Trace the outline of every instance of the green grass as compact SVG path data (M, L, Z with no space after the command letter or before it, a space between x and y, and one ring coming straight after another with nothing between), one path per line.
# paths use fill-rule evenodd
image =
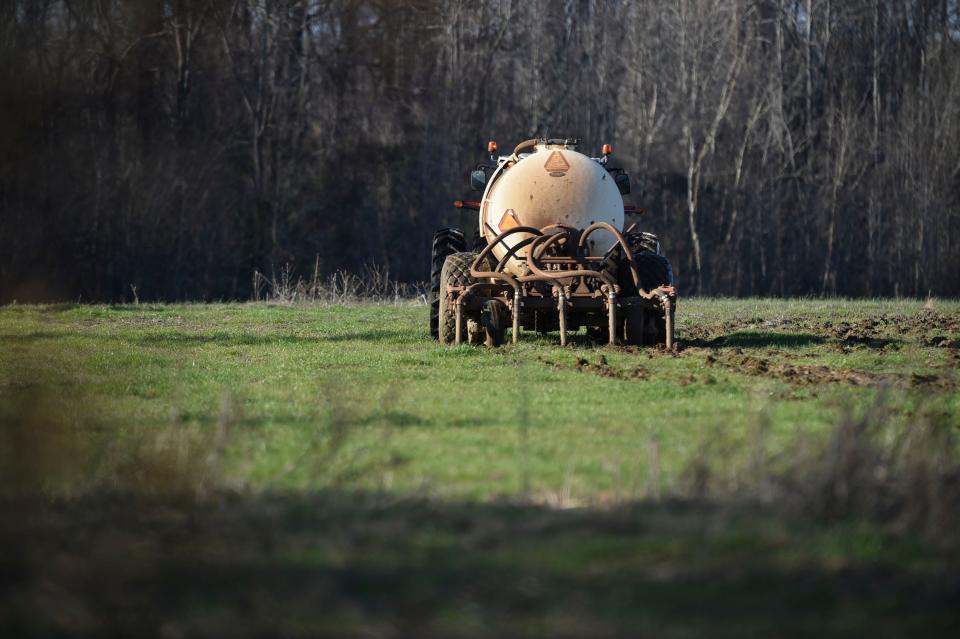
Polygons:
M222 478L227 484L259 491L312 490L334 479L354 489L385 489L450 498L517 498L550 501L563 497L573 504L589 504L611 498L645 497L651 489L668 489L703 449L724 451L723 461L734 468L749 451L757 424L764 423L772 453L801 434L818 433L835 423L840 406L860 407L872 401L879 388L838 382L800 386L769 375L744 374L733 361L708 367L704 348L688 347L676 358L649 349L631 352L592 345L582 336L574 348L560 349L554 337L525 337L519 345L493 349L442 346L428 339L422 305L287 307L249 304L239 305L5 307L0 312L0 337L5 352L0 372L0 398L28 385L52 388L59 397L75 398L80 415L115 424L121 436L142 436L177 423L188 429L210 430L226 400L231 403L234 423ZM770 362L857 370L890 378L897 406L958 411L954 350L923 345L917 335L906 335L892 325L876 337L890 341L879 347L854 342L851 347L814 324L827 318L835 324L884 315L912 317L923 309L918 302L778 301L691 300L680 307L679 340L708 332L715 336L709 352L722 358L738 351ZM646 380L615 379L576 370L577 356L594 363L602 355L615 371L646 370ZM318 469L313 462L336 429L338 450ZM911 388L913 374L935 376L947 389ZM654 488L648 466L653 445L660 461ZM957 318L960 305L938 302L939 312Z
M958 562L951 543L854 515L826 518L764 502L764 481L792 471L797 455L823 449L839 424L883 407L880 438L895 439L930 419L947 425L952 456L960 411L960 303L942 301L756 300L683 300L678 311L679 353L592 345L582 333L565 349L551 336L524 335L520 344L497 348L441 346L428 338L424 305L279 306L260 304L96 306L9 306L0 308L0 467L6 503L27 513L2 525L6 565L26 574L22 595L0 596L0 625L24 633L133 631L129 610L153 609L155 622L192 635L247 634L481 636L491 635L605 636L643 630L669 636L767 634L802 636L816 629L854 636L876 625L890 635L957 622L942 597L957 597L949 575ZM38 621L31 612L46 596L73 610ZM88 597L82 574L105 571L115 577ZM121 569L108 549L113 538L138 559ZM255 611L245 626L233 616L245 596ZM82 566L62 568L53 547ZM143 602L123 604L129 582ZM330 604L322 615L311 606L311 596ZM52 578L58 595L43 590Z

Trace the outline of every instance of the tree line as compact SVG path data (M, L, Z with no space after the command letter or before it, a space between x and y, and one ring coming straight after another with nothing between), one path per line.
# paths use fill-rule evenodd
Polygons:
M674 265L682 294L903 296L960 295L960 9L958 0L97 0L11 0L0 5L0 301L39 299L123 300L136 288L140 299L246 299L255 274L291 265L302 270L358 269L374 262L404 281L426 279L432 230L441 225L474 226L473 216L450 206L453 199L468 197L468 171L485 158L486 140L497 139L503 150L528 137L580 137L593 156L606 141L634 180L631 201L644 209L644 229L657 233Z

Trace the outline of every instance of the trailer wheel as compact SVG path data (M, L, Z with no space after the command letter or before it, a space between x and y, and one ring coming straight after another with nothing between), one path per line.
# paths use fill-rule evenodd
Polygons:
M456 228L442 228L435 232L432 243L431 266L430 279L431 283L430 294L430 332L433 339L438 339L438 325L441 283L440 283L442 267L447 256L465 250L465 240L463 232Z
M450 304L446 293L448 286L468 286L476 282L470 275L470 268L478 254L471 252L458 252L447 256L442 267L439 280L438 338L441 343L454 343L456 328L456 319L455 310ZM460 343L467 342L467 327L468 319L465 315L462 317Z

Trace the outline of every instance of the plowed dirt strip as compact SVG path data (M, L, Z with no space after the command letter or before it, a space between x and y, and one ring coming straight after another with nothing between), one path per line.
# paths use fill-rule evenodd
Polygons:
M797 387L835 384L868 387L883 387L941 393L956 391L960 386L960 316L923 308L915 314L881 314L871 317L843 321L794 316L772 318L750 317L717 323L685 327L680 333L678 350L672 354L659 348L622 346L616 352L651 358L702 357L705 367L723 369L744 375L773 378ZM826 352L845 354L864 349L893 353L909 346L948 349L948 356L935 371L915 372L877 372L849 367L799 363L794 360L803 357L817 357L817 352L799 352L801 346L819 346ZM560 362L537 358L552 368L568 368L605 378L645 381L657 376L657 371L633 364L614 365L601 355L593 361L578 355ZM762 354L756 351L763 345L770 347ZM707 384L714 380L708 375Z
M895 341L910 341L924 345L960 349L960 316L928 309L924 309L913 315L897 314L880 314L874 317L852 320L813 319L802 317L784 317L768 319L756 318L744 318L717 324L699 325L685 328L681 339L689 345L704 345L741 330L777 330L808 334L849 345L879 342L881 346Z

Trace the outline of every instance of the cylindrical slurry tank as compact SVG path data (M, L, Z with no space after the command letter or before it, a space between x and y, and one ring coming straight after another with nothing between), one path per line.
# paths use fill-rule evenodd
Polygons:
M611 174L597 161L576 151L571 145L539 143L532 152L515 162L505 162L492 177L484 193L479 212L479 226L488 243L500 233L516 226L545 227L556 223L583 229L597 222L607 222L618 230L623 228L624 218L623 200ZM604 230L598 230L589 236L588 249L589 255L603 255L615 241L613 235ZM515 275L524 275L527 269L522 261L511 258L506 265L506 271ZM530 235L518 233L508 237L504 242L511 247ZM508 249L501 244L492 249L497 261L503 257ZM518 250L520 257L525 256L526 248Z

